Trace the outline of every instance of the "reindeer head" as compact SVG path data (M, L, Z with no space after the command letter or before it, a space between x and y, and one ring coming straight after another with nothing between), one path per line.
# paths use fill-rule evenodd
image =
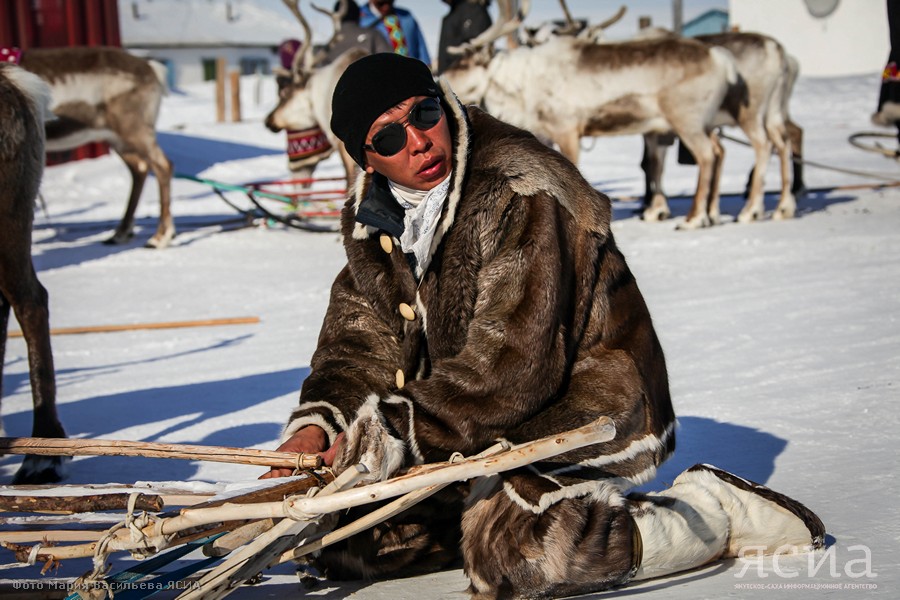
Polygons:
M314 83L323 54L316 55L313 49L311 28L299 8L299 0L284 0L286 5L298 19L304 32L304 38L293 59L290 72L276 72L279 100L277 106L266 116L265 126L274 132L286 130L288 135L288 149L289 166L292 171L311 170L316 164L329 156L333 150L326 131L327 123L322 123L323 105L330 102L330 97L324 97L322 91ZM340 26L340 19L346 11L346 0L342 0L341 10L333 14L336 33Z

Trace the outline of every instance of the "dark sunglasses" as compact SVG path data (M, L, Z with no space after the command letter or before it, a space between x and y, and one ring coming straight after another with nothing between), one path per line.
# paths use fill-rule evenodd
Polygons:
M382 128L373 136L371 144L363 145L364 149L373 151L382 156L388 157L396 154L404 148L407 142L406 127L410 125L424 132L436 126L442 117L443 113L440 101L436 98L429 97L424 99L412 106L405 123L397 122L391 123Z

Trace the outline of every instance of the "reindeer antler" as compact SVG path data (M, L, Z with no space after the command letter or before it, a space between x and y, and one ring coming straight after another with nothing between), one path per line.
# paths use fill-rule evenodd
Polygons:
M516 31L522 24L530 10L530 0L521 0L519 7L512 17L506 16L514 14L508 0L500 0L501 17L486 30L468 42L459 46L448 47L448 52L452 54L466 54L491 45L496 40L508 34Z
M599 32L609 27L622 19L627 11L627 6L622 5L618 11L611 17L605 21L587 28L578 35L582 38L593 39Z
M580 32L582 28L573 18L569 10L565 0L559 0L566 20L566 26L560 28L554 31L558 35L574 35Z
M313 3L311 5L313 9L327 16L332 20L333 26L333 35L325 46L329 48L334 45L339 34L342 28L342 24L343 20L346 15L349 8L348 0L340 0L337 12L320 7Z
M299 21L304 32L304 39L301 47L295 55L292 64L292 76L295 81L299 81L311 72L314 62L312 35L312 29L300 10L299 5L299 0L283 0L284 3Z

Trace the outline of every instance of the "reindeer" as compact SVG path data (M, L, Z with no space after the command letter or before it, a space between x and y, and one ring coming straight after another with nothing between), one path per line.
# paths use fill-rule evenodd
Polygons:
M43 172L45 139L44 120L51 91L40 78L11 64L0 63L0 216L0 342L0 398L2 398L2 374L9 317L11 307L22 328L28 351L30 381L34 406L32 435L39 437L66 437L57 415L55 403L56 391L54 367L50 341L48 301L48 294L37 278L31 258L32 227L35 201ZM62 479L61 458L27 456L12 483L46 483Z
M289 133L289 167L302 178L311 177L317 164L329 156L336 147L339 151L349 187L358 167L347 153L342 143L333 133L330 128L332 94L339 77L352 62L370 52L361 46L351 48L326 65L322 66L330 45L338 40L341 21L347 0L343 0L339 10L333 14L316 7L321 12L332 14L335 33L324 49L317 54L313 47L311 27L299 8L299 0L283 0L301 24L304 34L302 45L295 55L289 79L283 77L279 82L279 102L265 119L265 126L275 133L286 129Z
M589 136L676 132L697 159L699 175L693 204L681 228L707 227L719 215L708 212L718 208L718 187L723 151L711 123L737 73L728 51L685 39L666 39L600 44L570 36L554 36L544 44L493 53L493 41L520 27L531 3L523 1L514 19L502 21L456 51L464 56L444 75L463 102L482 103L492 115L533 132L537 137L557 144L563 155L578 164L580 137ZM655 219L661 216L647 209L644 218Z
M47 123L47 151L69 150L86 143L96 141L107 141L124 161L132 177L132 186L125 214L108 243L116 244L125 242L132 237L136 208L149 170L153 172L159 184L160 216L157 230L147 243L147 247L160 248L167 246L174 236L175 229L170 209L171 164L157 143L155 125L162 98L165 92L165 66L133 56L121 49L100 47L75 47L71 48L29 49L22 54L20 66L44 79L50 85L52 101L50 108L57 118Z
M725 106L718 112L714 126L739 126L745 134L754 151L755 161L748 183L747 199L737 218L738 222L745 223L760 219L764 216L764 179L773 144L780 159L781 192L778 204L772 216L775 220L792 218L797 210L794 190L802 187L802 171L799 164L794 168L794 186L791 185L792 146L798 148L802 142L802 130L789 119L787 105L797 73L796 61L790 57L776 40L760 34L734 32L711 35L697 36L697 40L708 45L727 49L734 57L740 79L731 89ZM647 133L645 137L645 154L643 163L646 188L645 207L661 216L669 215L668 205L661 184L666 145L659 143L658 133ZM654 37L672 37L672 33L654 32ZM718 214L718 208L711 208L711 213Z

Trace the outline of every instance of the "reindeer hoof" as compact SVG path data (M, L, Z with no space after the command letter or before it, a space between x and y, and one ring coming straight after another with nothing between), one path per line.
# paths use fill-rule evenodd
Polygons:
M703 215L702 217L696 217L688 219L676 225L676 230L694 230L711 226L712 223L707 215Z
M126 243L133 238L133 232L122 232L116 231L114 235L106 240L104 240L103 244L108 245L117 245Z
M788 203L783 206L778 206L774 212L772 216L772 220L786 220L794 218L796 211L796 203Z
M738 215L737 222L744 224L751 223L758 220L762 219L763 215L761 211L753 210L743 211Z
M67 476L65 464L71 458L67 457L52 457L32 455L28 454L12 480L12 485L37 485L55 483L63 480Z
M160 234L159 232L149 239L145 245L146 248L160 249L168 247L175 235L174 229L173 231Z
M658 221L660 222L670 218L671 214L668 210L646 209L642 214L642 219L645 221Z

